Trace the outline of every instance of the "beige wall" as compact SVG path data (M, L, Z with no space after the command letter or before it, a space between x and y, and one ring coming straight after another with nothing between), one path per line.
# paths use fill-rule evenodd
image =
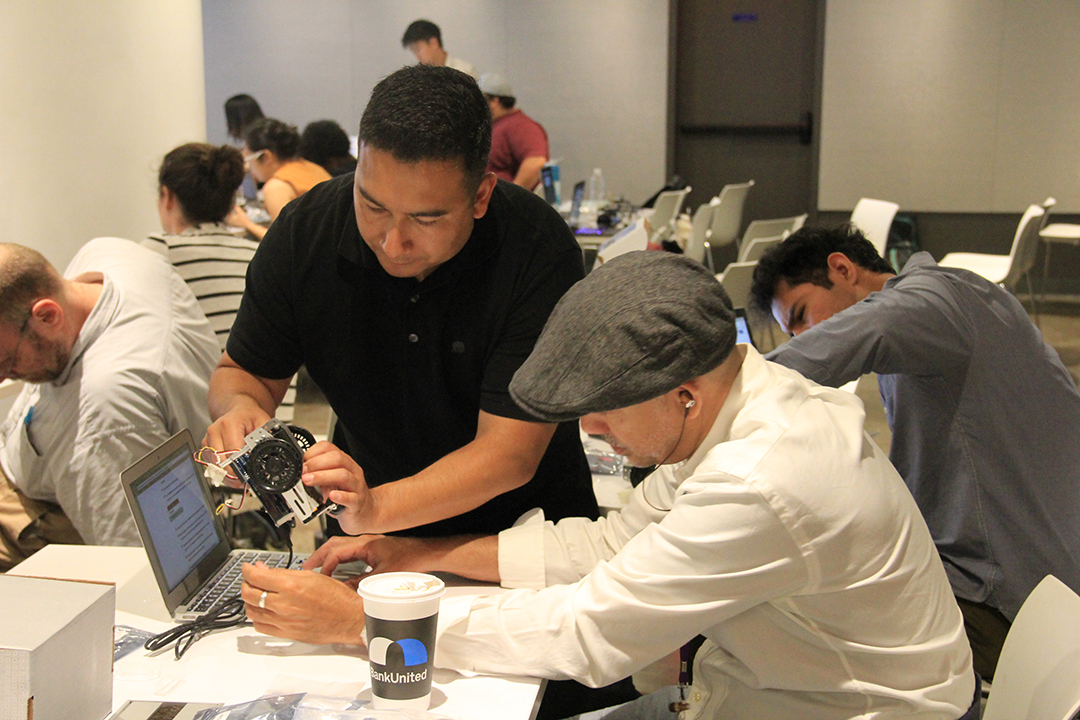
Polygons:
M159 228L156 207L156 170L164 153L181 142L205 139L205 101L200 0L0 0L0 213L0 241L16 242L36 248L62 269L82 244L95 236L110 235L139 239Z
M1045 0L827 0L822 105L819 209L849 210L862 195L896 201L907 211L1016 213L1052 194L1058 199L1056 213L1080 213L1080 17L1080 3Z
M604 169L608 191L641 203L664 184L668 61L668 0L307 0L203 0L209 138L225 141L224 100L235 93L253 94L266 114L302 127L314 119L331 118L355 135L373 85L381 78L415 59L399 42L408 22L423 17L439 24L447 51L473 63L479 72L498 71L509 77L522 109L546 127L553 155L561 159L564 197L576 180L585 180L594 166Z

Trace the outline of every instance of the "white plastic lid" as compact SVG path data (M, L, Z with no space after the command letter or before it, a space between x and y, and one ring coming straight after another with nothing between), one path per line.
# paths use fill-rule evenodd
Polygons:
M394 572L368 576L361 581L358 588L359 594L366 599L391 602L408 602L426 600L441 596L445 590L445 583L440 579L430 574L414 572Z

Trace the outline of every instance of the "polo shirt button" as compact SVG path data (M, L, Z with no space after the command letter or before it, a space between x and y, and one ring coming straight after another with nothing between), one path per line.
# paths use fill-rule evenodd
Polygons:
M413 333L408 336L408 340L412 343L417 343L419 338L418 338L417 334Z
M411 303L415 303L418 302L418 295L414 295L410 297L410 301Z

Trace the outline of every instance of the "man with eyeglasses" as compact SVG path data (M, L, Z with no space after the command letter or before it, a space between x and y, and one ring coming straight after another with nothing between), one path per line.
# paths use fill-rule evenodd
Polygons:
M198 436L210 424L206 401L208 380L220 352L212 331L188 286L159 255L125 240L101 237L82 247L63 276L37 251L15 244L0 244L0 364L4 378L27 383L0 429L0 570L6 570L49 542L138 546L139 537L119 483L119 471L185 426Z

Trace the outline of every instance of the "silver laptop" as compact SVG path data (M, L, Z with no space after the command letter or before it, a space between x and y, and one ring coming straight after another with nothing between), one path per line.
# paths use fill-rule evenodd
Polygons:
M189 431L184 429L121 473L121 482L169 614L177 621L188 621L202 616L220 602L239 593L241 581L240 568L242 563L260 560L272 567L284 567L288 562L288 553L250 550L232 550L220 518L215 513L212 499L199 464L194 459L195 448ZM307 556L295 556L291 567L298 567Z

